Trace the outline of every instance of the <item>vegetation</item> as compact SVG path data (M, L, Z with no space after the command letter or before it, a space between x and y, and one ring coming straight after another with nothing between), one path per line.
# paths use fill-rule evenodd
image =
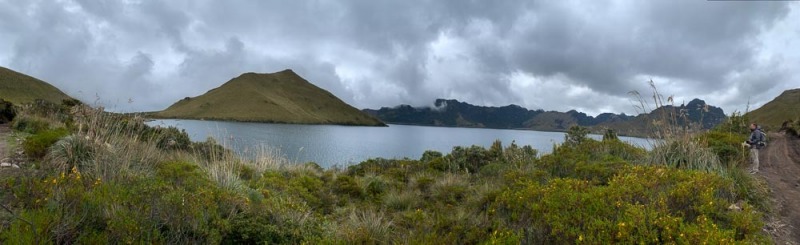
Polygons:
M292 71L285 71L269 74L245 73L212 90L200 96L192 98L188 97L179 101L163 111L154 113L150 116L162 118L202 119L282 123L359 125L384 126L382 122L367 114L345 103L330 93L310 83Z
M31 103L38 99L42 99L54 103L59 103L63 100L71 98L55 87L45 82L27 75L8 69L4 67L0 67L0 99L2 99L18 105L27 103Z
M13 120L16 115L16 109L12 103L8 101L1 99L0 100L0 124L8 123L9 122Z
M775 130L779 129L784 122L795 120L800 118L800 110L798 110L798 106L800 103L800 88L783 91L783 93L771 101L759 108L748 113L747 116L752 120L768 129Z
M554 147L553 153L541 156L532 147L496 142L488 149L479 146L456 147L449 153L426 151L420 159L373 159L342 169L322 169L314 164L294 164L266 153L254 159L241 159L212 141L191 143L185 133L173 128L146 127L141 117L112 114L84 106L63 104L24 108L13 124L19 134L29 134L25 142L53 138L49 135L67 135L45 147L45 156L30 155L34 163L0 178L0 202L5 210L0 217L0 243L17 244L54 243L209 243L214 244L267 243L350 244L357 243L465 244L572 243L670 243L693 244L770 243L769 238L762 230L764 213L768 211L763 183L740 171L748 153L739 147L741 134L720 129L704 134L684 134L676 129L650 152L618 140L612 131L600 141L586 137L586 129L575 127L566 136L569 143ZM688 148L675 142L691 144Z

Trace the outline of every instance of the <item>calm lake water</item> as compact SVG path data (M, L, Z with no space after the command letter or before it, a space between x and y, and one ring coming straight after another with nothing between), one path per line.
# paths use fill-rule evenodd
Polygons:
M447 154L455 146L466 146L477 145L488 147L496 140L501 140L505 147L513 141L520 145L530 145L541 153L550 153L554 144L560 144L564 139L564 133L517 130L435 127L421 126L393 125L386 127L368 127L325 125L298 125L186 120L156 120L147 123L152 126L172 126L185 130L193 141L202 141L212 137L225 146L245 156L250 155L266 146L277 151L292 162L315 162L324 167L353 165L370 158L406 158L419 159L425 150L435 150ZM635 145L649 148L648 140L640 138L622 137L620 138ZM600 135L591 135L592 138L601 139Z

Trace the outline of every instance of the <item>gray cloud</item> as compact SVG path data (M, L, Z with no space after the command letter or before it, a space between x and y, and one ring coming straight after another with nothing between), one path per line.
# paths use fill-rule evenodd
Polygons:
M199 95L244 72L274 72L289 68L355 106L374 108L399 104L428 105L436 98L452 98L485 105L503 105L512 103L549 110L579 109L593 115L604 111L634 113L628 90L647 91L647 80L653 79L666 94L675 94L679 102L699 97L728 111L743 110L748 101L757 107L786 89L800 87L799 76L792 71L800 65L800 55L787 50L800 50L800 6L789 2L640 1L626 0L592 1L396 1L92 1L0 1L0 64L43 79L90 103L96 100L114 110L161 110L180 98Z

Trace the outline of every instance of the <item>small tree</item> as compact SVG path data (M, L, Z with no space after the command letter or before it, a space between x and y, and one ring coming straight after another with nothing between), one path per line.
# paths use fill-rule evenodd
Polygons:
M565 136L565 142L564 144L568 146L575 146L580 144L586 140L589 132L587 128L579 126L575 125L577 126L574 126L570 127Z
M619 139L616 133L613 129L607 129L603 136L603 141L610 141L619 140Z

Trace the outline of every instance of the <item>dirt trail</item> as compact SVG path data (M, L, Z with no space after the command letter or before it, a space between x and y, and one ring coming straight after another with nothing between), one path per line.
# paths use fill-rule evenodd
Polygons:
M796 138L781 134L769 134L770 141L768 146L760 152L760 175L765 178L771 190L771 196L775 204L774 217L769 221L768 230L772 235L776 244L785 244L800 245L800 138Z

